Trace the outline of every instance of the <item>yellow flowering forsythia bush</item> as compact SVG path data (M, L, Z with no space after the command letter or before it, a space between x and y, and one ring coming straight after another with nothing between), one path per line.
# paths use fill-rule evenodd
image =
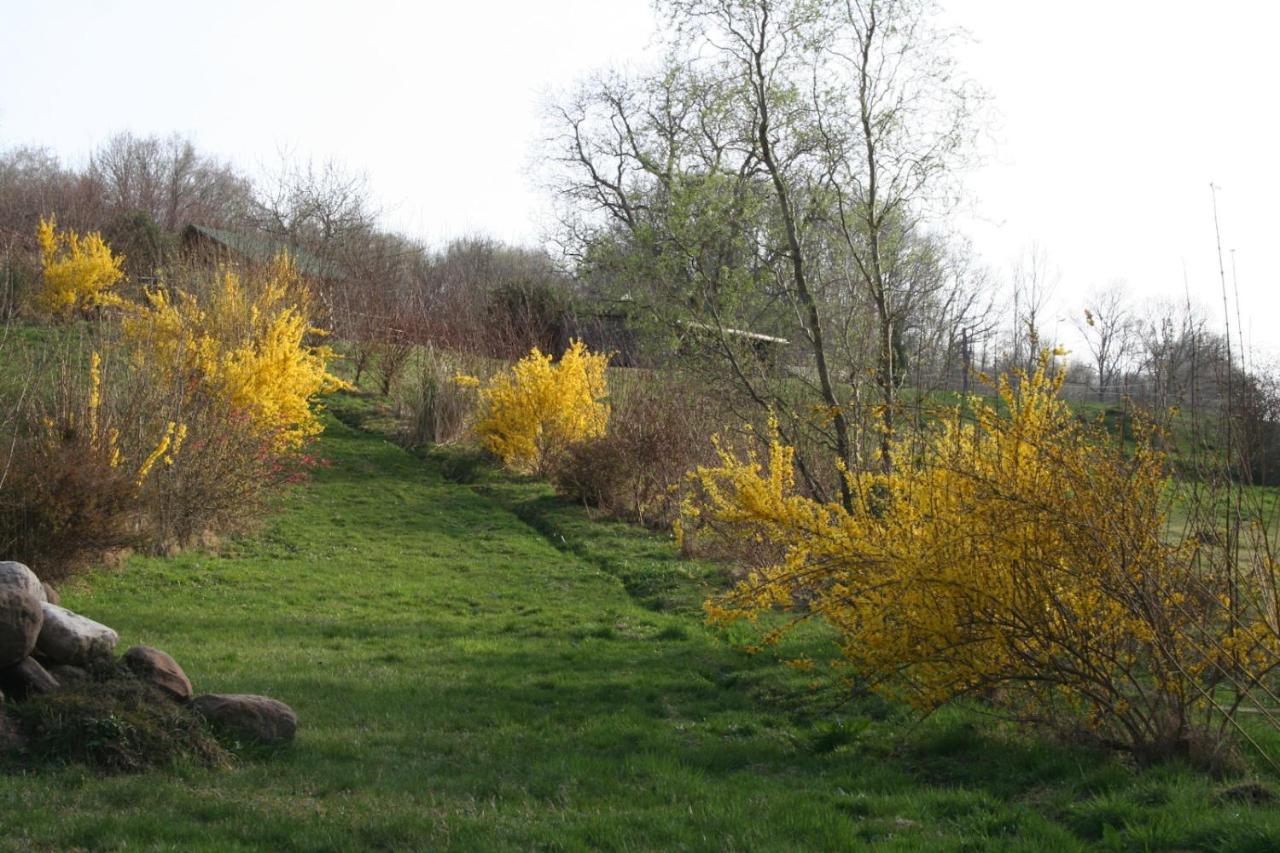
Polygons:
M697 497L688 505L688 524L778 545L784 556L775 564L752 572L726 594L706 605L714 622L754 619L766 611L791 611L796 617L765 636L774 641L800 618L819 617L837 629L843 661L874 688L928 711L962 695L982 695L1019 719L1082 730L1148 760L1179 753L1205 758L1218 744L1240 698L1276 669L1280 648L1262 613L1228 612L1228 581L1200 568L1195 541L1171 542L1166 537L1164 461L1147 440L1128 455L1073 415L1057 395L1061 379L1049 371L1047 354L1034 374L999 381L1000 406L974 401L971 420L955 410L923 440L896 442L890 472L847 474L862 507L850 513L837 503L820 503L794 494L791 451L774 439L766 462L721 451L720 465L696 471ZM1240 688L1228 698L1224 685Z
M307 454L306 443L321 430L314 397L341 384L327 371L328 350L313 345L307 293L291 262L283 257L262 270L176 270L166 290L152 292L146 305L123 305L121 324L101 323L92 328L93 350L89 355L69 336L52 358L32 366L33 384L42 392L26 395L17 415L0 435L0 442L15 448L12 466L0 480L0 550L37 566L49 577L73 573L123 546L156 550L180 547L253 519L273 487L296 480L317 461Z
M610 412L606 398L608 354L591 354L582 342L575 340L556 363L536 348L505 372L495 375L480 391L480 409L475 430L482 443L512 469L526 473L548 473L572 444L605 434ZM478 379L459 376L455 380L462 384L479 385Z
M178 378L189 396L217 403L226 413L246 419L261 436L269 437L271 449L277 452L295 450L322 430L314 397L341 388L344 383L328 372L329 349L308 344L308 337L319 332L311 324L308 294L289 255L280 255L262 274L251 277L231 267L221 270L217 281L200 293L178 292L174 297L162 290L150 291L147 304L134 309L124 321L124 336L133 346L139 366L165 378Z
M114 255L98 233L91 233L82 237L72 230L58 231L53 217L41 220L36 233L41 252L43 285L34 296L38 308L56 316L64 316L78 310L87 310L98 306L119 304L119 298L109 290L123 278L123 258Z

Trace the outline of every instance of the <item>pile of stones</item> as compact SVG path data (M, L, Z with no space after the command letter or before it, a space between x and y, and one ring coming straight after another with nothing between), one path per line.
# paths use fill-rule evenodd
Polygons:
M111 628L64 608L55 589L41 581L25 564L0 560L0 711L5 701L19 702L58 690L71 683L91 681L91 672L113 664L119 634ZM118 661L124 671L155 688L156 701L177 703L244 741L274 746L291 742L297 729L297 715L283 702L264 696L248 694L195 694L191 682L176 661L162 650L143 646L130 647Z

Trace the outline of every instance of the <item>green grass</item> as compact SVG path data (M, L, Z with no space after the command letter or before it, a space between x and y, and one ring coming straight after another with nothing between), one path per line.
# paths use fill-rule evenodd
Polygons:
M378 849L733 849L1067 850L1088 848L1270 850L1280 846L1280 809L1221 798L1229 784L1175 765L1139 773L1108 756L1033 740L960 708L920 721L877 699L852 700L767 656L748 657L733 638L703 625L697 603L720 579L715 566L678 560L669 539L627 525L594 521L538 483L509 478L448 451L416 458L377 436L331 420L321 448L332 464L287 497L259 532L211 553L128 561L122 570L97 574L64 591L64 603L119 630L123 646L146 642L173 653L201 691L263 692L289 702L302 718L297 743L282 753L246 756L230 771L188 767L106 778L76 766L0 776L0 847L7 849L357 850ZM334 411L351 423L378 416L368 400L335 400ZM797 640L807 652L824 641L813 632Z

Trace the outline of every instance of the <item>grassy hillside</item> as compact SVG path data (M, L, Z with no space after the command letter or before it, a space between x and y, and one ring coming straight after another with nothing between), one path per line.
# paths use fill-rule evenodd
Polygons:
M1174 766L1138 773L1103 755L1028 741L970 711L953 710L921 722L869 698L853 702L766 657L749 658L724 636L703 626L696 604L719 577L714 567L677 560L667 540L625 525L594 522L535 483L513 480L448 453L417 459L373 434L331 420L321 448L332 464L294 492L259 532L209 553L129 561L122 570L95 575L65 591L65 604L118 628L124 645L147 642L172 652L201 690L264 692L289 702L302 718L297 744L279 754L249 755L229 772L186 767L134 776L100 777L75 765L35 775L0 774L0 848L17 850L91 848L212 850L473 849L1078 849L1098 844L1115 849L1276 849L1280 844L1280 810L1231 796L1236 779L1217 780ZM361 418L358 400L335 406L350 423Z

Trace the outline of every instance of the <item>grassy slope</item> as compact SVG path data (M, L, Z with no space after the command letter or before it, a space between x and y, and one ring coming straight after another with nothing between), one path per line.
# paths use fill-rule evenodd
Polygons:
M550 497L545 487L486 475L472 488L445 481L440 458L418 460L371 434L333 424L322 445L333 465L293 494L259 534L211 555L131 560L121 572L98 575L65 593L66 604L119 629L124 644L151 643L172 652L201 690L265 692L293 704L303 722L296 745L282 754L250 757L230 772L183 768L131 777L100 778L76 766L35 776L0 775L0 844L13 849L104 847L199 849L837 849L874 844L897 849L1070 849L1101 841L1118 848L1185 847L1264 850L1280 847L1280 812L1213 799L1222 784L1175 767L1135 774L1100 756L1024 742L959 710L913 726L896 711L874 702L834 706L830 694L807 689L805 677L763 658L747 658L700 623L695 604L709 580L705 567L678 561L662 540L624 525L599 524Z

